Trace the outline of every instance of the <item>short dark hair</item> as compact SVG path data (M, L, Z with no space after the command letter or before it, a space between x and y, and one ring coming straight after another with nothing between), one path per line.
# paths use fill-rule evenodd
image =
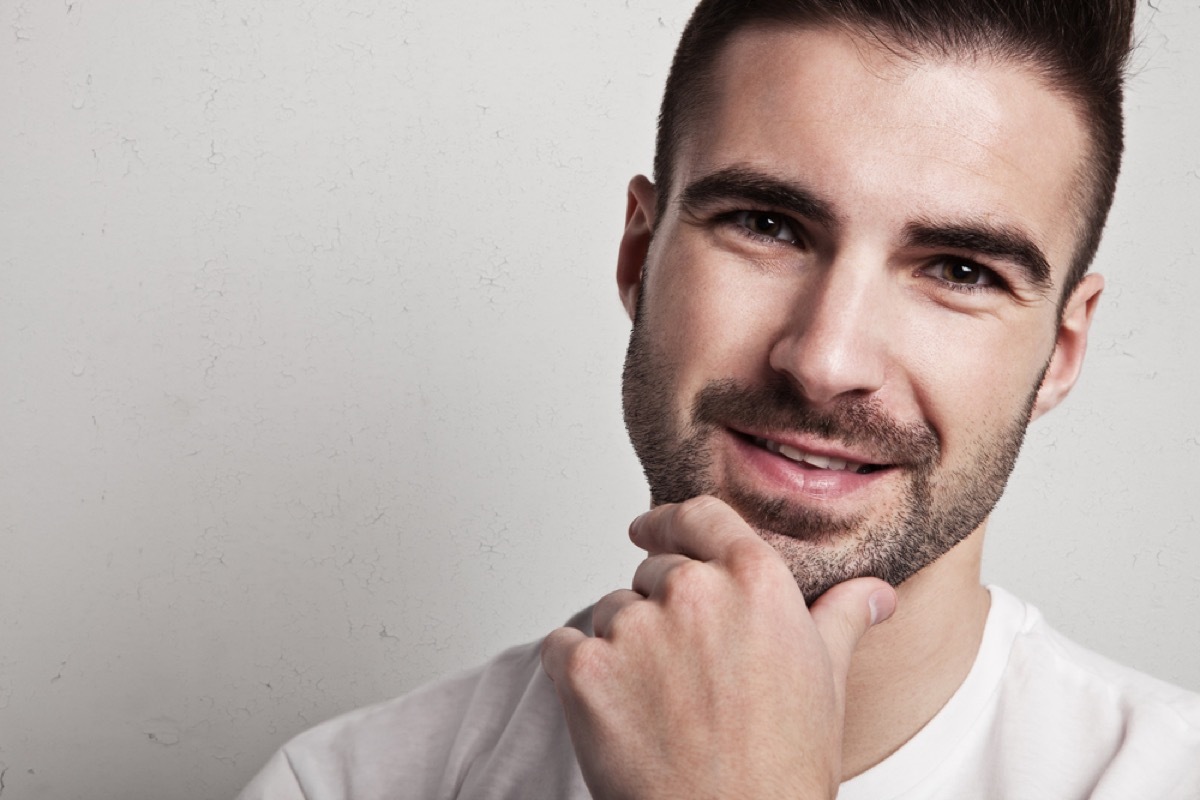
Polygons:
M1093 261L1113 198L1123 150L1123 91L1125 71L1131 49L1135 0L701 0L682 34L666 85L660 113L654 168L658 194L658 218L666 211L682 136L706 113L713 98L711 87L714 68L723 48L733 34L753 24L772 22L812 27L840 27L864 33L889 47L918 55L951 57L963 53L989 53L1029 65L1051 86L1079 105L1093 145L1083 176L1087 194L1083 199L1084 226L1059 303L1064 303Z

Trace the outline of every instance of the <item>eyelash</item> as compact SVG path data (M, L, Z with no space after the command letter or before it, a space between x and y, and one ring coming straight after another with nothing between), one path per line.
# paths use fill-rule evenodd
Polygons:
M989 292L1008 291L1009 286L1002 276L995 270L968 258L956 256L939 256L930 260L919 270L924 275L928 269L956 264L960 264L981 272L989 282L985 284L961 284L936 276L930 276L952 291L968 294L976 294Z
M721 223L732 225L742 235L753 241L777 245L787 245L797 247L803 246L802 227L799 223L787 215L763 209L737 209L716 215L716 220ZM794 239L782 239L757 232L751 229L747 223L749 217L758 215L769 216L792 232Z
M731 225L743 236L753 241L772 245L805 246L801 234L802 226L792 218L784 214L764 209L737 209L717 214L715 218L718 222ZM979 271L990 282L983 284L962 284L932 275L940 284L951 291L971 295L1009 291L1009 285L997 271L968 258L958 256L942 255L929 260L918 272L925 275L927 269L958 263ZM782 239L752 230L748 224L748 218L756 215L770 216L793 233L794 239Z

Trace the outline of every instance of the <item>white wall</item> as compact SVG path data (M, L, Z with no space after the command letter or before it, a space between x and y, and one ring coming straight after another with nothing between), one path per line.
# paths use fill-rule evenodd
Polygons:
M666 65L692 0L445 0L0 2L0 611L0 779L4 800L228 798L289 735L341 710L386 697L545 631L628 577L639 556L623 537L626 521L645 506L645 490L619 421L618 380L626 327L611 280L627 177L650 168L653 117ZM1128 167L1100 267L1110 278L1083 384L1065 407L1037 426L992 533L989 576L1037 602L1055 623L1094 648L1200 690L1200 543L1195 476L1200 460L1197 210L1200 206L1200 118L1195 107L1200 8L1167 3L1143 28L1145 39L1131 93Z

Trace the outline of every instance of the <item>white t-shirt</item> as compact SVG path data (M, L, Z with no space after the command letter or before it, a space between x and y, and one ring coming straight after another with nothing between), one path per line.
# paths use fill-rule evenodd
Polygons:
M1200 697L1116 664L1073 643L1051 629L1036 610L1001 589L991 587L992 603L978 656L964 683L935 717L891 757L841 786L839 800L998 799L1200 800ZM553 686L540 667L539 642L509 649L483 667L422 688L406 696L338 717L302 734L284 746L240 796L239 800L393 800L400 798L469 798L473 800L584 800L588 798ZM571 622L581 628L585 615Z

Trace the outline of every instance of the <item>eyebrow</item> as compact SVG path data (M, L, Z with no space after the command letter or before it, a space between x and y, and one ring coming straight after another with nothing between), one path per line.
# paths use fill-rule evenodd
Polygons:
M979 221L974 221L964 224L935 224L927 222L915 222L906 226L905 237L909 246L928 248L944 248L969 251L1010 262L1019 267L1029 281L1037 288L1045 290L1052 286L1052 274L1049 262L1042 250L1022 231L1008 226Z
M835 232L838 227L838 219L832 204L801 185L747 167L728 167L701 177L686 186L680 194L679 205L686 210L693 210L721 202L735 200L778 209L815 222ZM1028 235L1014 227L978 220L971 220L964 223L911 222L905 228L905 240L908 246L926 248L963 250L1014 263L1036 289L1046 290L1052 287L1052 271L1047 257Z
M686 186L682 191L678 203L686 210L697 209L723 201L737 200L774 208L811 220L831 229L836 229L837 218L833 211L832 205L801 186L752 169L733 167L720 170L702 177Z

